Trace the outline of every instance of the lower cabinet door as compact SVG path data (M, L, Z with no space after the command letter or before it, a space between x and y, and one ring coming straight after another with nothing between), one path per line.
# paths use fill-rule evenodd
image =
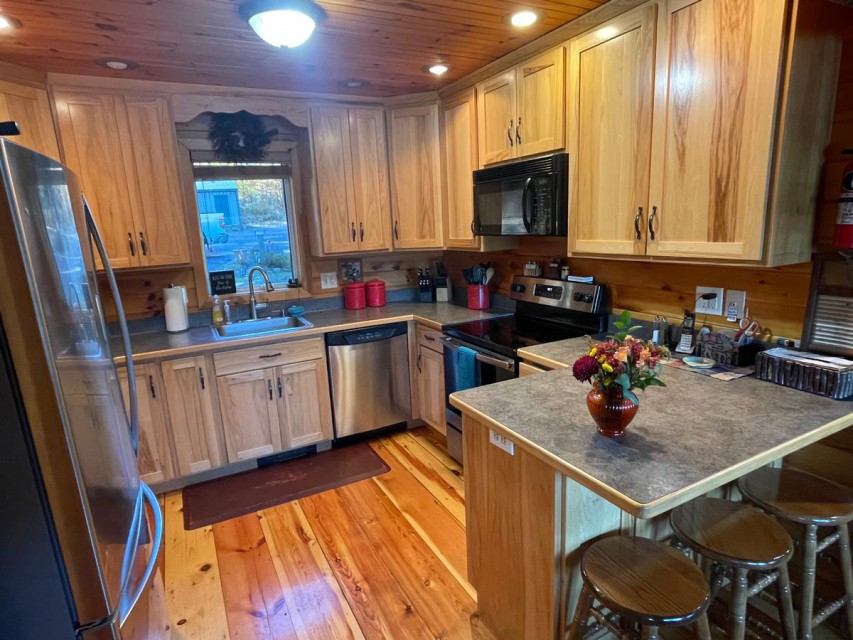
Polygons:
M211 386L214 382L203 356L163 361L161 367L164 383L164 391L174 443L178 474L182 476L197 473L221 466L224 462L216 432L213 391Z
M217 378L227 453L229 462L270 455L282 450L282 442L276 400L280 391L274 378L273 369L262 369L224 376Z
M325 359L318 359L290 365L282 366L275 369L275 384L278 401L278 411L282 439L287 449L292 449L331 439L333 434L331 404L327 369Z
M417 364L421 418L429 425L443 434L446 433L444 370L444 364L442 354L430 349L419 346L419 351Z
M135 369L136 389L138 404L139 431L138 438L138 466L141 479L148 484L156 484L175 477L172 457L172 450L163 403L162 391L159 379L159 372L156 365L137 365ZM118 375L126 408L129 412L128 377L126 368L120 368Z

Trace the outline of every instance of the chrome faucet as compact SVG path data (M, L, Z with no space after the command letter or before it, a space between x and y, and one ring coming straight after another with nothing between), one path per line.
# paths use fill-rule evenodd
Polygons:
M250 319L254 320L258 318L257 311L258 306L256 302L254 287L254 275L257 271L263 276L266 292L271 292L275 290L266 271L261 266L254 266L248 271L249 293L250 291L249 304Z

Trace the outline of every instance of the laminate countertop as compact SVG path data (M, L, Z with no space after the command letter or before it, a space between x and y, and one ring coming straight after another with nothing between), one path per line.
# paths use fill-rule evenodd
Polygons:
M652 517L721 486L757 468L845 428L853 426L853 402L836 401L748 377L726 382L667 366L662 373L666 388L653 387L640 394L640 409L623 438L612 439L599 435L585 404L590 385L579 383L566 368L454 393L450 401L465 414L497 432L628 513L643 518ZM543 362L566 366L586 351L587 343L584 337L527 349L519 354L525 359L534 348Z
M490 311L477 311L448 303L427 303L399 302L380 307L369 307L356 311L341 309L305 313L304 318L312 323L313 327L293 332L271 333L229 338L220 338L211 326L195 327L181 333L171 334L163 331L131 334L131 349L135 361L145 361L267 344L321 335L333 331L345 330L412 320L439 331L446 326L514 314L512 310L496 308ZM125 360L120 338L115 337L110 340L116 363L121 364Z

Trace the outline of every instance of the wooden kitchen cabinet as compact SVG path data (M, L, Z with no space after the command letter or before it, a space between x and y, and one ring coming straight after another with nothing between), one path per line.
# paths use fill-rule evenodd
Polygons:
M390 154L393 230L394 248L401 249L443 248L443 226L441 164L438 104L429 104L415 107L396 107L389 110L390 126Z
M276 405L277 392L272 369L261 369L257 370L217 377L219 396L228 461L232 463L237 461L269 455L282 450L282 442Z
M78 90L56 89L54 96L64 162L78 175L102 235L113 268L144 267L188 263L189 253L182 198L178 178L174 128L165 98L101 94Z
M473 171L478 168L477 153L476 104L474 92L471 90L453 99L443 102L443 137L445 168L446 208L446 248L479 249L479 239L474 232Z
M565 48L561 46L527 61L508 71L481 83L477 87L479 160L482 166L513 159L565 148L565 77L564 70Z
M175 449L178 474L182 476L204 471L221 466L224 462L217 433L217 424L214 411L216 405L212 387L214 380L203 356L162 361L161 366L166 400Z
M807 262L811 256L815 202L820 176L802 167L820 166L823 150L828 141L841 40L824 22L822 3L731 0L659 0L629 12L572 41L570 48L569 90L570 212L569 253L576 255L628 255L709 262L747 263L769 266Z
M173 448L163 401L163 394L159 368L155 365L138 365L134 366L138 405L139 430L138 435L138 466L141 479L148 484L157 484L171 479L175 476L172 455ZM128 377L126 368L122 367L118 369L118 377L127 411L129 412L129 400Z
M324 254L386 250L391 249L391 232L387 149L385 133L384 110L380 108L349 109L341 107L319 107L311 109L312 141L320 211L320 223Z
M420 416L422 420L442 434L446 434L446 418L445 407L446 403L444 377L443 347L439 339L440 333L417 326L417 385L420 408Z
M333 437L332 417L329 382L326 362L323 358L295 364L278 367L274 371L278 392L277 409L282 441L285 449L291 449L307 446Z
M645 213L648 208L654 78L654 58L656 5L650 4L612 20L605 27L575 39L569 47L569 122L568 137L570 189L569 250L573 253L597 253L613 255L645 254Z
M8 137L14 142L50 157L59 160L60 156L48 95L45 89L0 80L0 121L16 121L21 131L20 135Z

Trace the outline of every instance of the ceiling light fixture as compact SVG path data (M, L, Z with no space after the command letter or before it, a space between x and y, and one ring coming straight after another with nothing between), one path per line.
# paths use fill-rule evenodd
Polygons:
M21 25L20 21L10 17L0 14L0 32L9 31L19 28Z
M511 15L510 22L514 27L527 27L532 25L538 20L538 16L536 12L529 10L522 10Z
M426 67L425 70L432 74L436 76L441 76L449 70L449 66L443 63L439 63Z
M103 58L94 61L99 65L115 71L121 71L138 68L139 64L132 60L113 58Z
M325 18L325 11L312 0L252 0L240 6L239 12L261 39L276 47L295 48L306 42L312 34L318 22Z

